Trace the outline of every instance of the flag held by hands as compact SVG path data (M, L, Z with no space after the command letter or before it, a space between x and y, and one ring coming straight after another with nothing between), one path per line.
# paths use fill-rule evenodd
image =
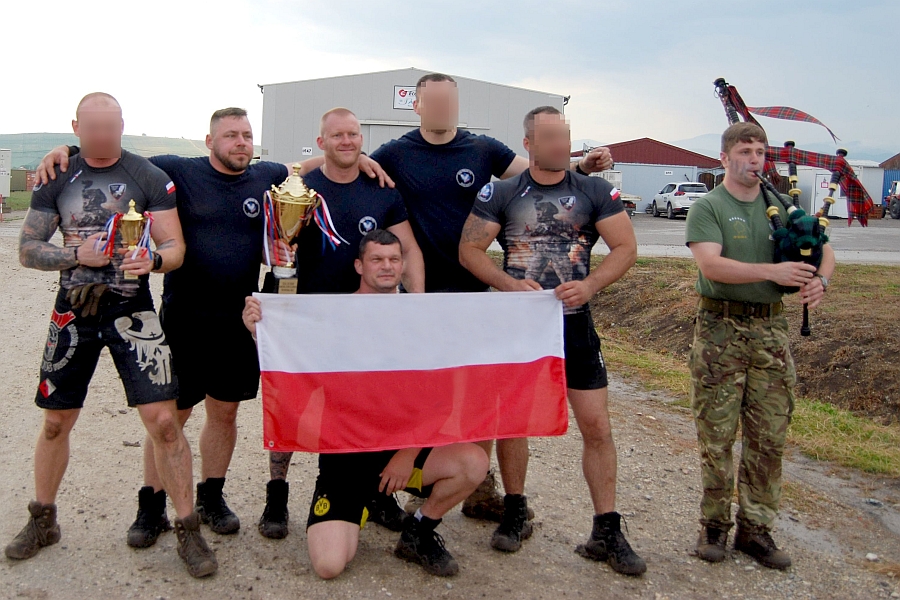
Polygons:
M487 293L421 294L289 295L255 294L262 306L262 319L257 326L262 383L265 448L272 451L353 452L445 445L452 443L494 439L563 435L568 423L564 362L562 306L551 291Z

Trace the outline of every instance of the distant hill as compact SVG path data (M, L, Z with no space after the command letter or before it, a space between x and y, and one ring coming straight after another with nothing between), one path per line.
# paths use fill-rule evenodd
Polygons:
M12 150L12 169L22 168L31 169L36 167L45 154L53 148L62 145L77 145L78 141L73 133L25 133L21 134L0 134L0 148ZM209 156L204 140L190 140L182 138L174 138L124 135L122 141L123 148L138 155L147 157L163 154L171 154L187 157Z

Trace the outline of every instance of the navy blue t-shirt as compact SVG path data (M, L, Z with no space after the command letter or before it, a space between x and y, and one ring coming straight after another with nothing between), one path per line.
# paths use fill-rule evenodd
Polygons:
M288 168L282 164L264 161L252 164L241 175L228 175L215 170L207 157L189 158L166 155L150 158L151 162L169 175L176 185L176 203L186 244L184 263L179 269L166 274L164 281L163 302L174 307L206 315L227 315L232 319L240 316L245 297L257 291L263 246L262 197L272 185L280 185L288 176Z
M417 129L383 145L370 156L379 163L395 182L409 213L411 225L425 260L426 291L484 291L487 287L458 262L459 242L464 224L471 210L477 193L494 176L499 177L508 169L516 154L501 142L489 137L460 130L451 142L441 145L429 144Z
M298 293L352 293L358 290L361 279L354 269L354 262L358 255L359 244L366 233L374 229L386 229L408 220L406 208L399 192L395 189L379 187L377 181L361 174L351 183L344 184L330 181L318 167L303 177L304 183L322 196L327 204L335 229L347 242L333 248L316 225L310 222L300 233L297 239L298 249L296 255L298 282Z

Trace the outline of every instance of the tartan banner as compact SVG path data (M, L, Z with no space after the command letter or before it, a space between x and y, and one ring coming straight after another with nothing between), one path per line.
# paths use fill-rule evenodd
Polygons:
M790 107L780 106L774 106L772 107L746 107L747 111L762 116L770 118L813 123L819 125L826 129L836 143L838 139L833 131L822 122L808 113Z

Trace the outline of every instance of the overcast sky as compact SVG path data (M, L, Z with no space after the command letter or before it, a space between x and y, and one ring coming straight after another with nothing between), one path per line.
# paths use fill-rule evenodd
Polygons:
M123 106L127 133L203 139L212 110L234 104L248 108L255 131L261 132L262 97L256 84L412 67L573 96L567 110L573 137L613 142L645 136L671 142L720 131L728 124L710 83L720 75L736 86L750 106L787 105L807 111L828 124L843 141L890 154L900 151L900 78L898 42L900 3L895 0L732 2L693 0L666 2L654 0L513 2L489 0L444 2L252 0L122 2L45 0L35 3L13 0L0 9L3 55L8 60L0 93L0 133L69 131L77 100L87 92L101 90L114 94ZM800 144L833 144L823 128L762 120L774 144L793 137Z

